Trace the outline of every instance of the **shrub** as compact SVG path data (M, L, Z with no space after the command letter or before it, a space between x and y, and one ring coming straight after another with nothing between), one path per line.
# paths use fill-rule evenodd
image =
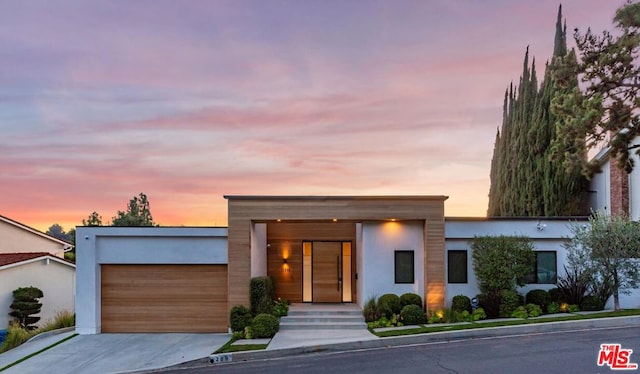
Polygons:
M393 294L383 294L378 300L377 304L379 312L389 318L394 314L400 313L402 308L401 304L400 299L397 295Z
M530 291L526 294L525 301L528 304L535 304L541 307L542 310L546 310L547 307L551 300L548 292L544 290L540 289L535 289Z
M373 322L379 320L381 316L380 312L378 310L375 295L374 297L370 297L366 302L363 308L363 315L365 319L366 322Z
M556 302L551 302L547 307L547 312L550 314L555 314L560 312L560 305Z
M562 298L562 295L560 289L556 287L557 288L553 288L548 291L550 302L560 303Z
M591 281L590 275L585 272L581 272L575 269L569 271L565 265L564 267L565 273L563 276L559 276L557 280L558 287L560 292L562 301L571 304L575 304L579 305L586 294L589 288Z
M477 295L478 300L479 302L479 306L485 311L486 315L490 318L495 318L499 317L500 311L500 299L501 301L500 293L492 292Z
M464 295L457 295L453 297L452 301L452 305L451 309L454 311L459 313L463 311L467 311L469 314L472 311L471 302L470 298Z
M484 310L484 309L480 307L473 311L472 316L472 320L475 321L483 320L487 318L487 316Z
M525 307L529 317L537 317L543 314L542 309L539 305L530 303L525 305Z
M243 305L237 305L232 307L230 313L230 326L233 332L239 332L244 331L245 327L252 325L253 317L251 311Z
M251 312L255 315L266 313L268 314L272 312L273 306L273 301L275 297L273 282L271 278L266 276L255 277L250 280L250 298Z
M411 325L422 324L426 322L426 316L422 308L414 304L410 304L403 307L400 313L400 317L404 325Z
M514 310L513 310L510 316L513 318L521 318L523 319L528 317L528 313L525 307L523 306L519 306Z
M461 311L463 312L454 312L456 315L456 320L459 322L471 322L473 319L472 315L466 310Z
M571 313L574 313L580 311L580 309L578 305L574 304L570 304L568 307L568 311Z
M412 293L405 293L400 296L401 307L402 306L403 307L407 305L416 305L420 307L421 308L423 307L422 298L418 294Z
M0 347L0 353L5 352L22 344L28 340L32 336L32 332L29 331L21 327L18 323L12 322L9 326L6 337L4 341Z
M39 289L35 287L22 287L24 288L19 288L13 291L13 296L14 300L10 306L12 310L8 315L13 316L20 326L28 330L32 330L36 329L35 323L37 323L41 318L33 315L40 313L42 305L39 301L39 298L43 297L43 292Z
M583 298L582 302L580 305L580 309L586 311L595 311L602 310L604 306L602 304L598 297L590 295Z
M284 299L279 299L274 303L272 314L277 317L287 316L288 315L289 307L290 304L288 300Z
M279 330L279 322L277 318L271 314L262 313L264 314L259 314L255 317L251 326L251 331L254 338L270 338L274 336Z
M521 304L520 296L516 291L510 290L502 290L500 293L500 298L499 317L510 317L514 310L516 310Z

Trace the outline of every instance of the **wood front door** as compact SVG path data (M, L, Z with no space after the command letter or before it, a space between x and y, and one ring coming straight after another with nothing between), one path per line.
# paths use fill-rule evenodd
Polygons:
M312 262L313 286L313 302L342 302L342 283L341 274L342 246L342 242L313 242L313 258Z

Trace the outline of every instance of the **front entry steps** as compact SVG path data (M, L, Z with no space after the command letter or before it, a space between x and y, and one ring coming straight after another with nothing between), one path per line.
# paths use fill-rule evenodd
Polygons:
M355 304L291 304L288 315L280 318L280 330L366 330L367 326L360 308Z

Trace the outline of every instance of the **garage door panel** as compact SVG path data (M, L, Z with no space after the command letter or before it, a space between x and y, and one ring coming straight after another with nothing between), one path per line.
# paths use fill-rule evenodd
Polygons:
M102 289L102 332L226 332L228 311L227 300L227 265L101 265Z

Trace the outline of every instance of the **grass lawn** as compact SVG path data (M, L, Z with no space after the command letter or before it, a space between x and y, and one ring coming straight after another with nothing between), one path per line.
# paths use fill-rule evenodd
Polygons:
M254 350L263 350L267 348L268 344L250 344L232 345L238 338L231 338L230 340L217 350L213 354L224 353L228 353L245 351Z
M414 329L397 330L393 330L381 332L376 332L370 329L373 334L379 337L386 337L408 335L438 332L474 329L492 327L507 326L545 323L562 321L581 320L599 318L631 316L640 315L640 309L629 309L618 311L605 311L597 313L585 314L568 314L565 316L536 318L522 319L504 320L493 322L485 320L484 322L464 323L444 326L439 324L420 325Z

